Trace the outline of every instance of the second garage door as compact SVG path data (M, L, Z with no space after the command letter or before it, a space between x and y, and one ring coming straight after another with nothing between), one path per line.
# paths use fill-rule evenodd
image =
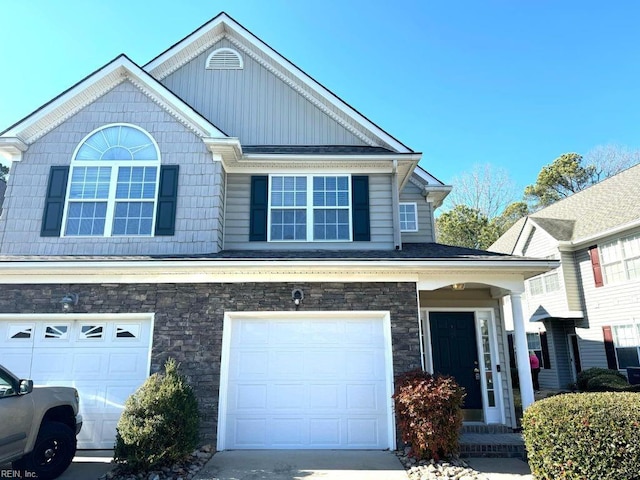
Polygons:
M36 385L74 386L79 392L80 408L84 423L78 438L78 447L89 449L112 449L115 443L116 426L126 400L147 378L149 370L152 323L150 315L108 315L76 316L71 315L18 316L0 319L0 363L22 378L32 378Z
M225 323L218 449L380 449L393 448L391 414L392 376L390 331L388 314L335 314L323 312L314 314L283 313L261 317L257 315L228 315Z

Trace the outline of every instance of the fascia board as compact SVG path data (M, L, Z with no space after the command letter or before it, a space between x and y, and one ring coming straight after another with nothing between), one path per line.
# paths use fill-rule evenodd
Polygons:
M340 110L352 121L362 126L391 147L403 153L409 153L413 151L376 125L332 92L303 71L226 14L222 13L207 24L204 25L198 30L144 66L145 70L149 72L156 68L167 60L222 24L226 33L236 35L253 48L261 53L272 62L283 69L297 81L315 91L332 106Z
M94 283L110 282L121 283L138 283L144 281L165 283L180 282L199 282L204 283L226 281L281 281L283 276L298 277L302 275L321 276L331 276L351 281L370 276L379 280L382 274L385 278L415 278L419 275L462 272L520 274L525 278L545 272L557 267L560 262L535 260L492 261L410 260L401 262L385 260L376 261L346 260L335 261L303 260L284 261L251 259L244 261L179 260L157 261L122 261L44 262L40 261L0 262L0 284L85 282Z
M2 137L22 137L22 133L44 118L59 112L60 117L68 116L69 112L64 109L65 104L70 103L85 91L114 75L125 79L128 75L130 80L134 80L139 83L138 88L142 86L155 95L177 113L184 117L191 125L201 131L203 136L216 137L227 136L205 119L187 104L126 57L121 55L82 81L63 93L54 100L16 124L4 133ZM115 84L119 81L114 79L110 83Z

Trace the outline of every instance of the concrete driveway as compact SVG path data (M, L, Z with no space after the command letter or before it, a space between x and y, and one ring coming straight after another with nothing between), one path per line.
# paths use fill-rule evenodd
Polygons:
M57 480L95 480L102 476L115 467L115 464L110 462L113 458L113 450L78 450L74 458L72 463L68 468Z
M332 480L407 480L408 477L402 465L394 453L387 451L285 450L244 450L242 451L226 451L216 453L203 469L196 474L194 480L307 480L313 479Z

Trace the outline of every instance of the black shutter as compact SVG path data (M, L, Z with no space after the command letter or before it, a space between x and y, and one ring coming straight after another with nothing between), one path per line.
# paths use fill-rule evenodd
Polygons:
M249 241L267 241L267 220L268 198L268 176L251 176L250 204L250 220Z
M66 193L69 169L69 166L51 166L45 203L42 220L41 233L41 237L60 237Z
M618 370L618 365L616 357L615 347L613 339L612 330L610 326L602 326L604 346L607 361L608 369Z
M370 222L369 199L369 181L368 176L352 176L352 229L354 241L370 241Z
M545 369L550 369L551 367L550 357L548 344L547 337L547 332L540 332L541 353L542 355L542 367Z
M158 199L156 215L155 236L173 236L175 233L175 223L177 203L179 165L166 165L160 167L160 174Z

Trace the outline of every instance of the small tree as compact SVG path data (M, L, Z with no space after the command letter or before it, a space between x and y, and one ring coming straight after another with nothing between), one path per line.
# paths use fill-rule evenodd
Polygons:
M178 363L173 359L169 359L165 364L165 374L154 373L136 392L127 399L124 411L118 423L114 459L126 470L135 472L148 470L154 467L175 462L184 458L192 452L198 442L199 415L197 401L193 392L183 376L178 373Z
M451 376L434 376L420 370L416 370L404 374L397 378L394 396L396 414L403 441L410 444L412 455L417 458L424 459L432 458L436 460L455 455L459 452L459 436L463 421L462 406L465 395L464 388L460 387Z

